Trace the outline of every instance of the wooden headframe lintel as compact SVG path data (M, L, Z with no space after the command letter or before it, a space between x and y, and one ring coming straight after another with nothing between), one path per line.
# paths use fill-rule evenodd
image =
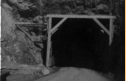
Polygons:
M66 17L65 16L62 20L51 29L51 34L55 32L60 25L68 18Z
M65 18L63 17L72 18L89 18L87 19L91 18L89 19L94 18L107 19L113 18L113 19L117 18L115 16L105 15L61 15L57 14L59 15L55 14L50 14L52 15L47 15L47 17L58 18Z
M96 18L93 18L93 19L104 31L109 35L110 35L109 30L107 30L105 26Z

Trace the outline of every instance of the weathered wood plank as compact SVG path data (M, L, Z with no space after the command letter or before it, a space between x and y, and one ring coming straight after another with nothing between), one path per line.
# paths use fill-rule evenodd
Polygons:
M67 18L68 17L64 17L62 20L51 29L51 33L54 33L56 31L54 30L58 30L57 29Z
M109 32L110 30L109 42L109 44L110 46L113 40L114 30L113 23L113 19L110 19L110 25L109 28L110 26Z
M44 27L44 25L42 24L33 23L25 22L15 22L16 25L24 26L28 26L28 27L32 26L39 27Z
M49 67L49 63L50 55L51 43L51 31L52 23L52 19L53 18L49 17L48 26L48 37L47 46L47 50L46 63L46 67L50 68Z
M63 17L72 18L99 18L104 19L117 18L115 16L105 15L60 15L54 14L56 15L47 15L47 17L60 18L65 18Z
M92 19L105 31L109 36L109 32L104 25L100 22L99 21L98 19L94 18Z

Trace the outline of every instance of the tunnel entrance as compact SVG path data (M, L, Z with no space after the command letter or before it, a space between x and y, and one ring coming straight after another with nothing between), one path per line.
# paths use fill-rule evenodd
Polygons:
M50 62L50 58L53 56L55 60L54 61L55 64L54 65L58 67L75 67L88 68L97 70L101 70L107 67L105 67L108 62L106 62L108 58L109 54L109 45L110 45L112 41L113 27L112 20L115 17L111 16L79 16L79 18L76 18L77 16L66 16L62 15L57 17L58 16L54 15L54 19L53 16L51 16L49 17L48 30L48 36L47 51L46 66L49 67L51 66ZM74 18L72 17L76 17Z
M55 60L55 66L62 67L80 67L91 68L97 66L100 68L102 68L104 63L103 62L103 56L108 54L109 52L109 41L108 36L95 22L91 19L70 19L70 18L66 20L52 36L51 38L52 44L52 56L54 56ZM107 20L102 21L104 24L109 25L109 21ZM57 19L55 19L53 23L52 24L56 22Z

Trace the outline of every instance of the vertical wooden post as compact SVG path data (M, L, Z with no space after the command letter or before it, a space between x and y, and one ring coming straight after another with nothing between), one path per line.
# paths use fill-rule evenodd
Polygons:
M113 20L115 20L111 18L110 20L110 24L109 28L110 26L109 32L110 30L109 39L109 44L110 46L113 40L114 31Z
M48 35L47 46L47 50L46 63L46 67L49 68L50 64L49 66L50 55L51 43L51 33L52 21L52 17L49 17L48 24Z

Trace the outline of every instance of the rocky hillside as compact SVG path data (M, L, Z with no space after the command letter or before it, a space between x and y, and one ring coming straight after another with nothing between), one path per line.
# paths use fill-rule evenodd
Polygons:
M45 68L43 64L42 55L43 44L43 40L46 40L47 36L45 33L47 32L47 22L48 18L45 16L48 14L76 14L81 15L79 14L94 15L99 14L110 15L114 15L118 18L117 19L115 22L116 33L120 36L120 32L124 31L124 26L122 25L124 22L123 6L124 0L2 0L2 9L1 36L2 34L1 43L1 48L2 64L2 68L7 68L16 69L22 67L24 67L35 66L32 68L37 67L41 67ZM33 31L34 29L32 26L28 27L17 24L16 25L17 21L19 23L27 23L31 24L32 23L41 25L41 27L37 26L37 32ZM42 32L43 33L38 33L38 32Z

